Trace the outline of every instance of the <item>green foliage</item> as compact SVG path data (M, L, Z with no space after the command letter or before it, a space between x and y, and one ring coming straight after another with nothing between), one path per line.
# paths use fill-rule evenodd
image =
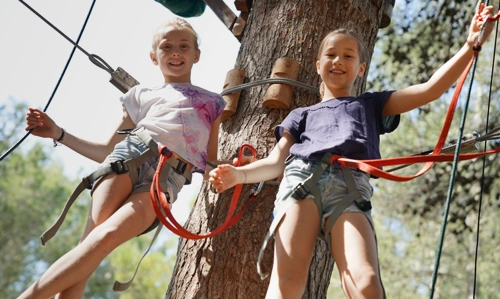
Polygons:
M161 246L149 252L142 262L134 282L127 291L120 295L120 299L151 298L163 298L166 292L168 284L170 280L175 261L175 255L166 255L165 252L176 245L172 238L165 241L159 240L154 244L161 244ZM110 255L109 259L111 264L115 265L119 265L120 268L114 267L114 271L116 275L116 279L122 282L129 280L133 274L138 261L149 245L154 232L152 232L146 237L136 238L135 242L129 242L123 245Z
M28 137L26 143L32 142L29 146L25 144L15 150L0 163L0 231L2 239L0 245L0 298L14 298L37 279L49 265L74 247L78 243L86 221L90 199L89 192L83 192L70 210L64 223L55 237L42 247L39 238L43 231L50 226L60 213L64 204L79 182L69 180L63 173L63 165L49 159L48 150ZM166 256L167 250L176 247L171 237L166 238L165 244L154 248L143 261L137 277L129 290L120 294L111 290L115 279L126 280L131 276L140 257L149 244L152 233L148 237L135 238L113 252L108 259L103 261L91 278L85 293L85 298L160 298L164 295L173 266L175 256ZM18 139L23 131L26 106L22 104L15 104L11 98L11 103L0 106L0 149L3 153Z
M452 163L438 163L425 175L409 182L397 183L381 179L372 181L375 185L374 210L379 246L382 274L389 298L426 298L429 294L445 204L450 183ZM481 298L498 298L496 287L500 281L495 267L500 261L496 246L498 242L498 229L495 221L499 215L500 195L497 188L500 184L498 155L490 155L484 160L465 161L458 164L454 185L435 294L439 298L459 298L472 297L474 284L474 256L476 252L476 239L479 211L481 215L477 272L477 283L476 297ZM396 89L427 81L433 73L460 48L465 41L476 1L407 1L398 2L393 14L393 21L389 28L380 32L370 68L369 90ZM402 116L400 127L393 133L382 136L381 147L383 157L397 157L411 155L433 149L437 141L449 103L451 91L441 99ZM489 89L493 52L493 35L481 52L473 82L464 133L478 132L482 134L500 125L498 97L499 78L493 78L491 97ZM458 134L459 125L468 91L469 82L465 83L448 139L455 138ZM401 169L395 173L408 175L415 174L423 165ZM496 142L487 142L486 149L500 145ZM481 150L486 145L478 144ZM484 168L484 184L482 177Z
M54 207L61 207L63 203L72 190L73 182L68 181L62 173L62 166L49 160L41 145L35 144L25 154L19 149L13 152L0 163L0 215L0 229L3 241L0 245L0 263L2 267L0 274L0 298L11 298L21 289L33 281L34 277L38 275L39 269L53 260L46 256L46 249L41 248L39 237L43 229L49 226L57 216L58 210ZM21 126L26 106L18 104L10 111L7 106L2 106L0 110L3 114L0 134L5 137L1 149L7 149L11 140L17 137L16 131ZM76 244L78 240L69 235L72 244ZM10 128L12 131L4 131ZM49 248L54 244L49 244Z
M394 9L392 23L388 28L380 31L368 81L369 89L379 90L386 89L396 89L427 81L436 69L450 58L465 42L467 32L477 1L464 0L444 1L399 1Z

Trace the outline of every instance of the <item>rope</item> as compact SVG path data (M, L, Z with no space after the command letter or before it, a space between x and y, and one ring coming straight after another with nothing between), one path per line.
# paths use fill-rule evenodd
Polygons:
M287 78L267 78L269 79L264 79L252 82L246 83L233 87L224 90L219 94L222 96L238 91L248 88L260 85L270 84L277 83L287 84L302 88L314 93L319 93L319 88L315 87L299 81Z
M475 71L477 64L478 53L476 51L474 62L472 67L471 80L470 78L469 88L459 129L459 133L457 139L457 145L455 151L450 178L445 206L439 240L435 263L432 280L430 296L430 299L434 298L434 293L440 261L446 228L447 224L447 220L450 208L451 201L451 197L453 193L454 186L460 150L460 145L462 141L463 134L467 112L471 94Z
M484 135L480 136L477 132L473 132L472 135L473 137L467 139L462 137L462 140L460 150L464 150L466 148L463 146L474 147L474 150L477 143L484 141L500 139L500 127L495 127L492 131L488 132ZM450 150L455 150L457 145L455 140L442 148L442 153L446 153L452 151ZM392 172L409 166L413 164L405 164L386 170L388 172ZM434 150L427 150L411 156L427 155L432 153ZM488 121L487 124L488 126Z
M462 117L459 129L459 134L457 138L457 146L455 150L455 154L449 184L443 217L435 263L430 293L430 299L434 297L435 288L443 245L447 222L455 180L461 143L470 99L479 52L481 48L481 41L482 32L487 25L488 19L481 29L481 33L475 46L476 50L474 56L474 61L469 85L469 89L465 103ZM478 14L485 5L481 3L481 4Z
M76 43L73 43L74 46L66 63L64 68L52 93L43 111L46 112L53 99L59 87L72 59L77 47L83 51L78 45L85 29L95 4L96 0L93 0L90 8L86 18L78 36ZM10 148L6 152L0 156L0 162L19 146L27 137L31 134L32 130L30 130L19 140ZM36 14L38 16L47 22L42 16L22 0L18 0ZM52 25L53 24L47 23L52 27L62 34L65 38L66 36Z
M248 206L255 200L263 185L263 183L256 185L252 190L248 200L237 214L235 214L237 206L242 189L242 185L240 184L235 187L228 212L226 217L224 223L209 233L203 235L190 232L177 222L170 210L169 203L160 185L160 179L163 167L165 163L171 156L171 153L169 157L164 151L165 147L160 150L160 156L157 169L153 178L150 190L150 195L151 203L158 219L164 225L171 231L179 236L187 239L196 240L212 237L217 235L228 229L236 223L243 215ZM251 151L255 159L256 155L256 151L251 145L243 144L240 148L238 161L236 166L240 166L245 148Z
M96 55L92 54L90 54L84 49L80 46L79 47L78 42L79 41L75 42L71 39L64 33L55 26L30 6L24 1L22 0L18 0L48 25L56 31L68 41L85 54L90 60L93 63L97 66L105 70L109 73L112 74L114 70L102 59ZM86 23L88 19L90 15L88 15L86 21ZM93 6L95 2L91 5Z
M483 198L485 175L485 171L486 157L483 157L482 162L482 170L480 184L480 194L478 206L478 211L476 231L476 241L474 261L474 271L473 278L474 276L473 289L473 298L476 298L477 284L477 268L478 262L479 240L480 225L482 204ZM496 25L494 47L492 61L490 80L487 109L486 126L486 135L492 135L500 137L500 128L496 128L488 133L490 110L492 92L493 74L495 66L497 44L499 24L498 25L498 21ZM487 150L486 149L486 141L483 147L483 151ZM500 0L498 7L500 6Z

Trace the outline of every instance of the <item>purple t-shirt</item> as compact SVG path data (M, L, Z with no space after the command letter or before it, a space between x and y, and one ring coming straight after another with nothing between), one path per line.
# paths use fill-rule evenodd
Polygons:
M290 148L290 154L309 160L320 160L326 152L337 154L350 158L360 160L369 159L377 159L381 158L379 147L380 140L379 135L394 131L399 124L400 115L382 117L382 111L387 100L393 91L383 91L381 92L367 92L357 97L346 97L328 100L311 106L294 109L275 130L277 141L281 138L285 129L291 133L297 142Z

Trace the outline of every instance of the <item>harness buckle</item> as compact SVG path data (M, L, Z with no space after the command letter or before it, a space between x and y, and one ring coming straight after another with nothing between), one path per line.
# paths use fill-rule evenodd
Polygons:
M88 189L92 189L93 183L94 181L91 180L89 176L87 176L82 178L82 182L85 188Z
M298 200L306 198L311 192L309 188L301 182L294 188L292 193L291 196L296 199Z
M124 129L122 130L117 130L117 134L129 134L133 131L135 130L133 129Z
M175 171L180 174L183 175L186 169L188 164L183 161L179 159L177 159L177 166L175 166L174 171Z
M359 209L364 212L371 210L372 208L371 202L366 200L359 201L355 200L354 202Z
M129 170L127 166L124 162L126 162L123 160L118 160L114 162L111 162L110 164L111 168L114 173L119 174L127 173Z

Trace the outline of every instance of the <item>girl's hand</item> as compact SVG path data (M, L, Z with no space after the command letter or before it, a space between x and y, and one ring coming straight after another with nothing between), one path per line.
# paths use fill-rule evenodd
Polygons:
M487 6L482 9L480 13L476 13L473 18L469 30L469 34L467 39L467 43L471 46L475 45L478 40L482 26L486 26L480 41L478 42L482 43L485 41L492 31L494 22L487 21L488 16L494 16L494 6ZM485 6L482 3L481 6Z
M258 160L256 157L251 156L247 156L243 155L242 157L242 161L241 161L239 166L241 166L249 164ZM233 165L237 166L238 162L238 158L234 158L233 161Z
M46 113L38 109L33 108L29 108L29 110L26 116L26 131L33 130L31 133L36 136L47 138L58 139L62 133L62 129L58 126L55 123Z
M209 176L209 181L212 185L213 189L220 193L240 183L243 183L244 177L244 172L233 166L228 164L223 164L214 169L210 171Z

